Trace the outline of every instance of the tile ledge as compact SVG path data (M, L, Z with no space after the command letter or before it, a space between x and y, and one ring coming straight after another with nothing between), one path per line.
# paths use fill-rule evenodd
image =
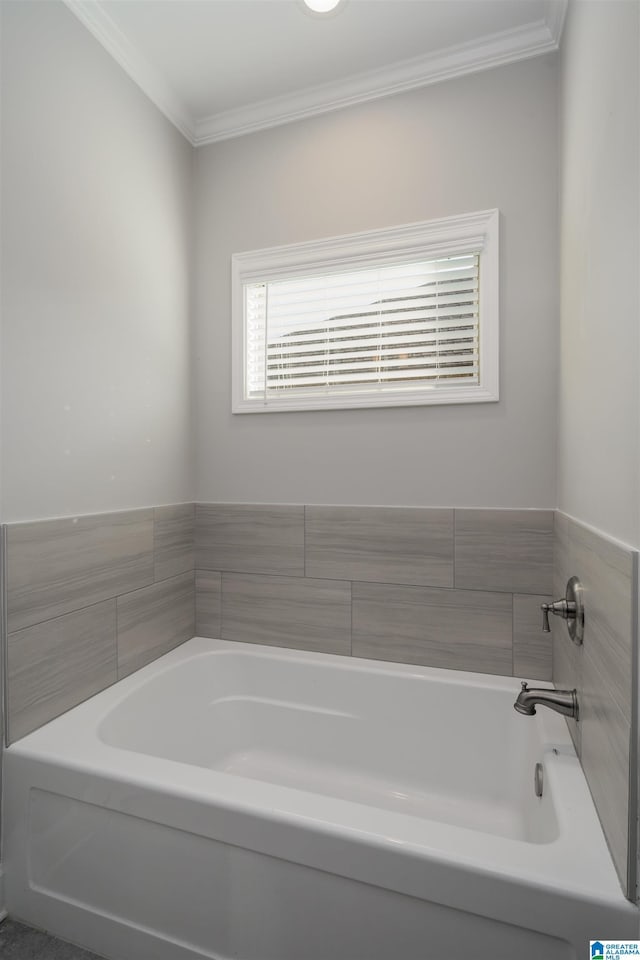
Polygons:
M149 519L152 519L152 514L157 505L133 507L93 512L79 513L32 518L33 519L12 520L3 522L2 526L9 528L34 524L43 524L52 522L82 520L92 518L109 517L129 514L149 512L150 516ZM164 506L173 506L173 504L168 504Z
M579 519L574 516L559 509L554 511L557 515L574 523L596 536L606 541L622 550L632 554L638 554L640 547L635 547L605 532L593 525Z

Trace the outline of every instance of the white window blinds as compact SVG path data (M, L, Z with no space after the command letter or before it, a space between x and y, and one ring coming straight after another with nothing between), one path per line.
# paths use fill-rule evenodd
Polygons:
M498 399L498 223L499 213L494 210L232 255L233 370L232 407L234 413L493 401Z
M478 383L478 326L479 254L475 253L339 273L246 284L247 394L254 399L287 395L308 396L329 391L344 393L415 387L440 381Z

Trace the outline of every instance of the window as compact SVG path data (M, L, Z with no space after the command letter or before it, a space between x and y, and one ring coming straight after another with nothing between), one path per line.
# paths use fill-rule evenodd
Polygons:
M498 400L498 210L494 210L331 239L238 254L232 257L233 311L233 409L234 413L490 401Z

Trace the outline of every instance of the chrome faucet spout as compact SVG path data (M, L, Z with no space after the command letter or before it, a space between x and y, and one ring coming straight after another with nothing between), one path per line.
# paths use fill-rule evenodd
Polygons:
M541 688L529 688L526 682L522 682L520 692L514 704L514 709L521 714L527 716L536 715L536 705L545 706L561 714L578 720L579 712L576 689L570 690L561 690Z

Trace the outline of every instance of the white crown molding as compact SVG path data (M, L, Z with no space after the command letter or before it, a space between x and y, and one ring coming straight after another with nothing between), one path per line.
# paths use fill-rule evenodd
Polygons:
M545 22L557 47L559 47L567 13L569 0L546 0L545 18Z
M109 16L100 0L62 0L68 8L101 44L145 94L194 146L195 122L182 102L162 76L150 65Z
M453 46L423 57L413 58L333 82L304 89L293 94L267 100L213 115L196 123L195 142L198 146L208 144L395 94L554 51L558 45L545 21L540 21L491 35L480 40Z
M384 97L551 52L558 49L569 0L546 0L545 19L483 37L479 40L449 47L425 56L401 61L381 68L219 113L195 120L166 81L144 58L107 13L101 0L62 0L66 5L160 110L194 146L206 145Z

